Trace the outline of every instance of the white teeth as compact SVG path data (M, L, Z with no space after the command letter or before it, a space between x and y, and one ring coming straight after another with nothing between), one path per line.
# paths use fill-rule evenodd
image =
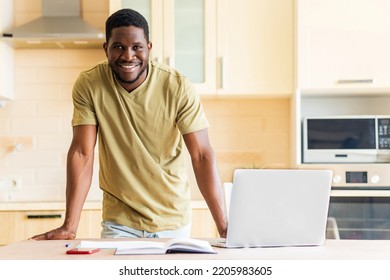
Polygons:
M138 65L122 65L122 67L129 69L131 69L137 66Z

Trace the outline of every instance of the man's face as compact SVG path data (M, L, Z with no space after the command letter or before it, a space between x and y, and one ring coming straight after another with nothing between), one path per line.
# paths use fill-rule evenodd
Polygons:
M122 27L114 28L111 33L111 37L108 42L104 43L104 47L108 63L122 87L130 92L139 86L146 79L148 66L149 54L152 44L146 40L143 29L133 26L124 26Z

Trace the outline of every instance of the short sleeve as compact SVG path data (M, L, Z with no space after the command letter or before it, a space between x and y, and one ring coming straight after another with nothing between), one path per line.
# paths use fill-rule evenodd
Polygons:
M182 85L181 90L182 91L179 98L178 111L176 122L180 131L182 135L201 130L209 127L209 124L203 109L201 102L200 96L196 93L194 88L192 84L185 78Z
M73 112L72 123L73 126L90 124L93 125L98 125L98 123L95 112L91 95L92 93L92 88L90 84L83 73L78 77L73 87L72 95L74 108Z

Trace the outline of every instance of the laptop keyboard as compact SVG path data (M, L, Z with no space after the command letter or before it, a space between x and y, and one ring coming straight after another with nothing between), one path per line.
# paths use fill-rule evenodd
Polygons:
M219 239L214 239L209 241L211 246L216 247L222 248L226 248L227 247L226 244L226 238L217 238Z

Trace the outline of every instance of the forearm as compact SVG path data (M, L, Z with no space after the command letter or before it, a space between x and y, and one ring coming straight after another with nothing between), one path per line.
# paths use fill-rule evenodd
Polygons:
M212 151L205 155L192 161L192 163L198 186L210 210L217 227L219 234L223 237L225 237L227 228L227 219L225 211L224 200L224 196L218 171L215 156Z
M78 149L71 147L68 153L67 162L67 172L66 195L66 211L64 225L70 232L76 234L78 226L83 205L90 188L92 179L94 155L92 154L84 154Z

